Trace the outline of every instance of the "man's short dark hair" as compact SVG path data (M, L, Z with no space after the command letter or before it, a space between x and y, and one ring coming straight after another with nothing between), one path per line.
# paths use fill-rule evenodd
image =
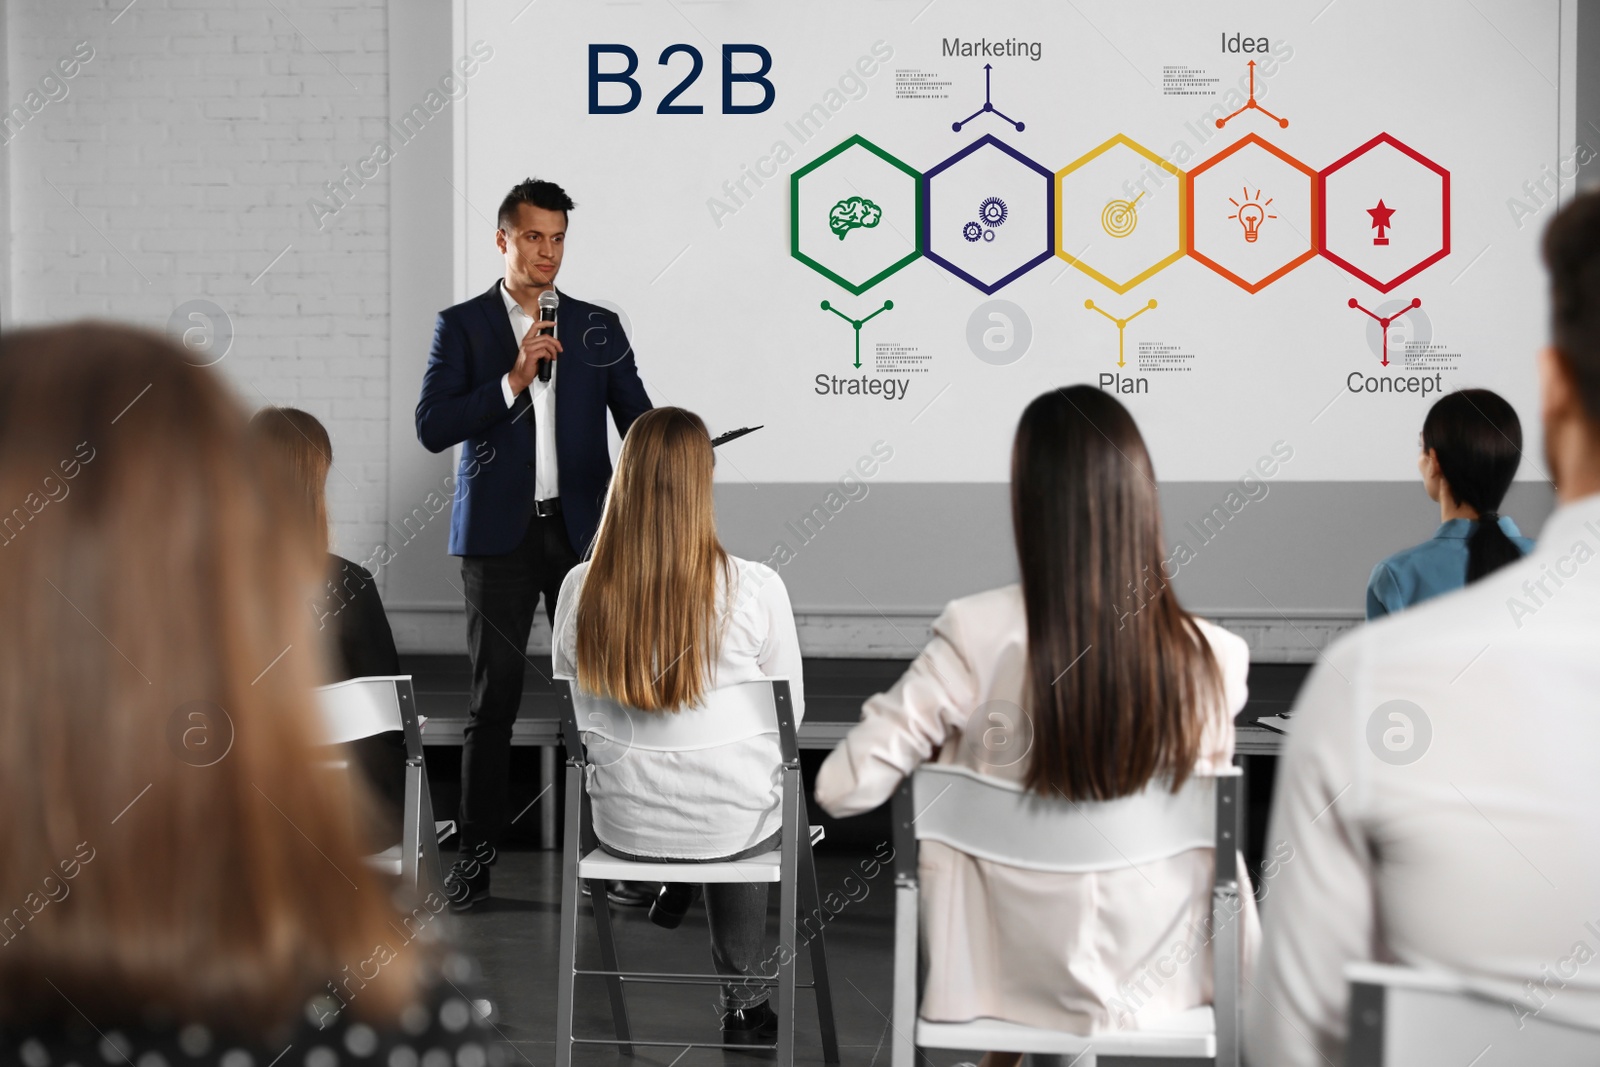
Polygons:
M574 208L575 204L567 193L556 183L529 178L513 187L501 203L497 219L498 228L505 231L514 223L521 206L526 204L549 211L561 211L564 216Z
M1551 295L1551 341L1572 375L1590 420L1600 424L1600 189L1579 194L1551 220L1543 239L1543 258L1550 275Z

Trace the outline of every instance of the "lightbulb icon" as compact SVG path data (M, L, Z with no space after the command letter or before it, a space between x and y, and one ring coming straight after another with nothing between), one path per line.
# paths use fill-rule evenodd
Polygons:
M1237 216L1244 230L1244 234L1246 242L1254 242L1258 239L1259 227L1265 217L1265 213L1261 207L1254 203L1245 203L1239 210Z
M1258 240L1260 226L1267 219L1278 217L1265 210L1273 201L1271 197L1262 202L1259 188L1253 195L1245 186L1241 192L1243 201L1228 198L1236 209L1236 213L1227 217L1237 220L1241 224L1246 242L1253 243Z

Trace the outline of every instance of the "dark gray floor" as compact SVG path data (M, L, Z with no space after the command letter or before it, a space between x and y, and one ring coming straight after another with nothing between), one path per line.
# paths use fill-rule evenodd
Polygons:
M532 851L503 851L493 871L493 897L457 920L456 938L482 964L485 990L497 1007L496 1027L517 1054L511 1062L546 1067L554 1060L560 853ZM856 901L847 903L825 929L842 1063L848 1067L878 1067L889 1062L893 943L892 871L883 866L864 896L851 884ZM622 969L711 971L705 914L698 903L676 931L651 925L642 909L613 909ZM714 987L639 986L628 990L628 1008L634 1036L703 1042L720 1040ZM637 1048L633 1059L623 1058L613 1046L580 1046L573 1062L583 1066L692 1067L770 1063L773 1057L676 1046ZM575 1030L579 1037L611 1036L609 1006L599 979L584 979L578 987ZM850 875L860 878L860 865L870 851L830 851L826 841L817 850L819 888L824 899ZM796 1064L819 1065L823 1062L812 993L802 990L798 999ZM599 967L591 909L585 902L580 926L579 967ZM943 1067L977 1059L977 1055L933 1051L918 1058L918 1067ZM1143 1067L1162 1067L1175 1061L1100 1059L1101 1067L1138 1062ZM776 946L776 889L769 907L769 937ZM802 963L801 980L810 975Z

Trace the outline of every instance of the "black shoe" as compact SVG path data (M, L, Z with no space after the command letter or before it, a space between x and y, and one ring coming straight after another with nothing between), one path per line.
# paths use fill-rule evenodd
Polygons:
M444 884L445 894L453 911L460 912L468 911L478 902L488 898L490 883L490 866L496 859L495 849L486 843L481 842L464 847L457 861L445 877Z
M725 1045L750 1045L773 1044L777 1039L778 1017L766 1000L751 1008L725 1010L722 1016L722 1038Z
M692 904L695 894L694 884L684 883L664 883L650 906L648 916L651 922L663 928L674 929L678 927Z
M653 883L639 883L616 880L607 882L607 899L613 904L624 907L642 907L651 903L655 896L655 888ZM580 880L581 895L587 897L591 896L588 879Z
M610 903L623 907L645 907L651 904L656 896L656 884L625 881L607 881L607 898Z

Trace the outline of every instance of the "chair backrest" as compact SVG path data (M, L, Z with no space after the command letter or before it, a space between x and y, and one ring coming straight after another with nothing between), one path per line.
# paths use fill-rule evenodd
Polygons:
M381 733L398 730L405 731L408 750L411 746L411 732L417 727L411 676L376 676L352 679L321 687L317 691L326 744L343 744ZM420 732L416 740L420 748Z
M631 750L666 752L703 750L767 734L778 734L785 761L799 758L788 679L764 679L717 688L707 692L699 705L669 713L644 712L581 689L571 677L558 676L565 705L563 713L569 751L587 762L609 763Z
M905 1024L898 1027L894 1063L910 1067L913 1041L904 1035L917 1013L916 936L917 861L919 840L937 840L965 853L1007 865L1049 872L1077 873L1137 866L1203 846L1215 850L1210 898L1215 1062L1219 1067L1238 1067L1240 1016L1241 894L1238 854L1243 817L1242 770L1232 766L1208 776L1192 775L1175 794L1163 782L1153 782L1139 794L1104 802L1081 802L1029 793L1016 784L954 765L926 764L916 770L895 792L893 824L897 902L895 1013Z
M1346 965L1344 974L1350 986L1349 1031L1345 1063L1352 1067L1458 1067L1471 1062L1476 1067L1520 1067L1525 1064L1600 1063L1600 1029L1557 1017L1561 1007L1559 996L1543 1011L1545 1001L1511 990L1480 984L1461 976L1388 965L1359 963Z
M1077 873L1113 869L1156 861L1191 849L1215 846L1218 825L1216 778L1193 774L1175 794L1165 782L1152 781L1141 793L1109 801L1080 802L1028 792L1017 784L955 765L926 764L916 770L912 784L913 808L912 832L918 840L936 840L969 855L1015 867L1044 871ZM1221 777L1235 777L1241 772L1229 767Z

